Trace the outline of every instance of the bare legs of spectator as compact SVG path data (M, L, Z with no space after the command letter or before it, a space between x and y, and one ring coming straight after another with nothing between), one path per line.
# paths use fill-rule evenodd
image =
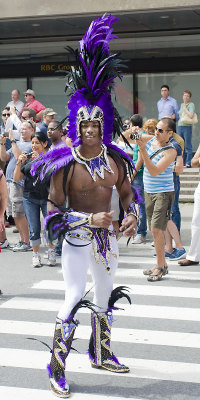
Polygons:
M14 219L15 223L20 235L21 239L22 242L28 244L29 244L29 232L27 220L25 216L22 216L18 217L14 217Z
M156 253L157 261L157 266L160 268L164 268L166 264L165 257L165 239L164 232L161 230L157 228L152 227L151 230L153 236L155 249ZM157 269L154 269L154 272L157 272Z
M156 267L149 270L147 270L143 271L144 275L148 275L150 276L146 279L151 282L152 282L161 280L163 275L167 275L168 271L165 260L165 239L164 232L160 229L152 227L151 230L154 239L154 243L156 252L157 261L157 265Z
M165 232L165 239L166 243L165 248L166 252L171 253L173 252L172 240L174 240L175 244L175 247L179 249L179 250L183 250L183 248L180 235L176 226L172 220L169 220L167 226L167 228Z

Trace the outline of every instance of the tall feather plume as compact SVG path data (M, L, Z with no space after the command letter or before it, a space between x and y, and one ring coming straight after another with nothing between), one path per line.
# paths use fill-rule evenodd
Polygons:
M113 33L112 25L119 19L111 15L104 14L102 17L92 21L88 29L80 42L80 53L68 47L67 49L72 53L76 61L76 68L72 67L67 73L66 93L69 90L71 95L68 105L70 111L69 118L68 135L76 147L81 141L80 137L77 141L77 133L76 118L78 109L82 106L97 105L103 110L104 115L103 138L103 144L108 145L112 140L112 136L115 131L120 134L119 126L122 126L121 120L111 101L111 91L114 86L114 81L117 76L122 80L121 69L126 66L122 64L117 54L110 54L109 45L111 40L118 38ZM113 124L114 119L115 123Z

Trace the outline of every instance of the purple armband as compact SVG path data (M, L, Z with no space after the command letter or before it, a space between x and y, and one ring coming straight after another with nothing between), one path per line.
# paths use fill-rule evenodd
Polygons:
M132 201L129 206L127 210L127 216L132 215L137 219L138 222L139 217L135 206L135 202L133 201Z

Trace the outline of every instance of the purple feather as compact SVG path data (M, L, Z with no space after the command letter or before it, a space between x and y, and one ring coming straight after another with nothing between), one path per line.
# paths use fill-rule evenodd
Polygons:
M40 173L40 177L41 181L43 180L50 170L51 170L51 174L55 174L59 169L65 166L71 161L73 160L73 158L71 148L67 147L62 147L53 150L46 153L41 157L36 159L32 164L30 172L34 176L39 168L41 167Z

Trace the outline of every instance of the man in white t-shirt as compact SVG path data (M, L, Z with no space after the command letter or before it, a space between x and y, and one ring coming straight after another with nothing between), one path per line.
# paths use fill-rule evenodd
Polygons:
M20 99L20 91L18 89L14 89L13 91L12 89L11 95L12 101L8 102L7 106L11 107L11 106L15 107L16 113L19 116L21 114L24 104Z

